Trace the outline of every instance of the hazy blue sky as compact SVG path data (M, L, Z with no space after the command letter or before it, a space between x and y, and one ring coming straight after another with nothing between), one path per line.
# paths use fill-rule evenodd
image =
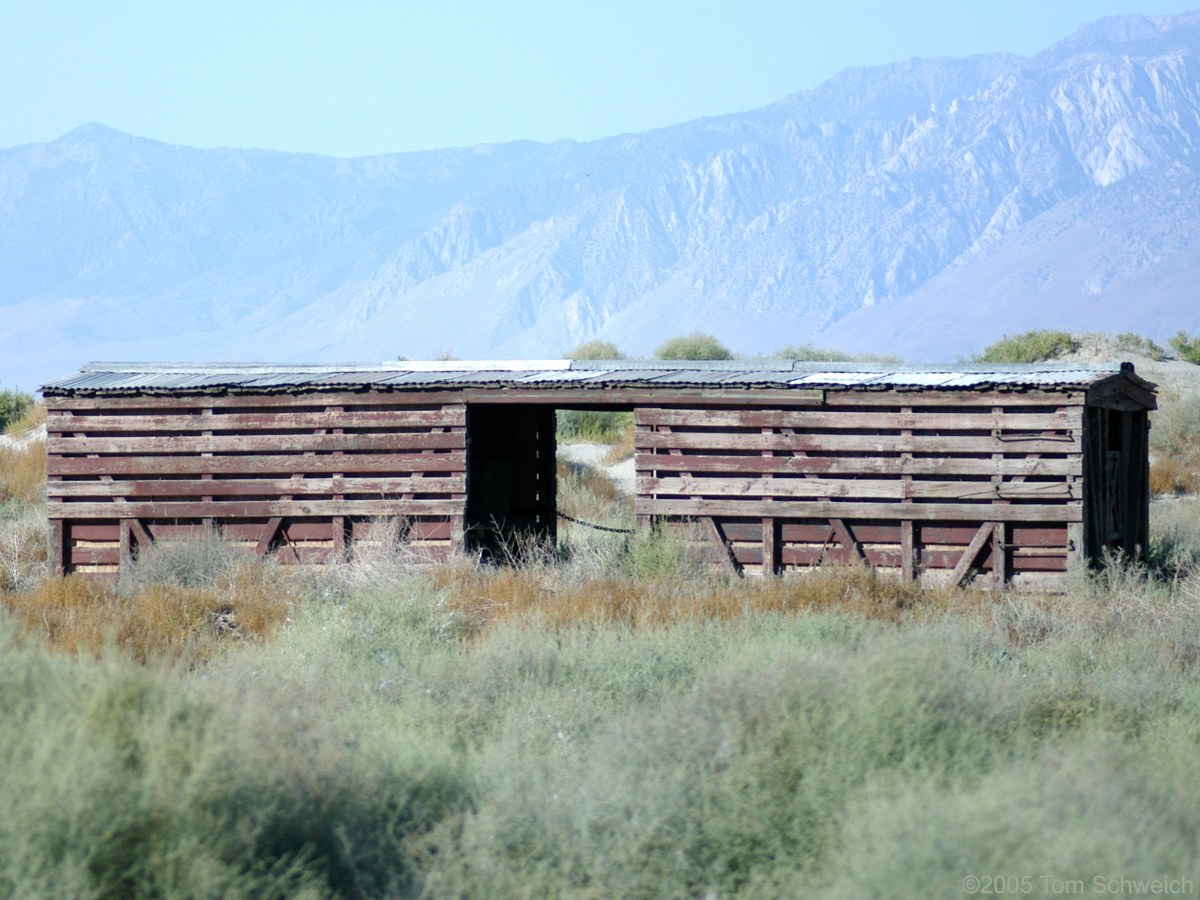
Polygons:
M349 156L527 139L588 139L668 125L698 117L752 109L814 86L844 68L896 61L915 56L960 55L1005 50L1029 56L1097 17L1124 13L1167 14L1200 5L1169 0L760 0L602 0L598 2L451 0L322 3L306 0L215 0L211 2L0 0L0 147L50 140L83 123L96 121L146 137L193 146L261 147Z

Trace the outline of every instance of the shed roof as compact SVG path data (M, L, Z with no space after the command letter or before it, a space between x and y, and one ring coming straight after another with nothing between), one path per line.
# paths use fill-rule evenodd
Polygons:
M451 361L329 364L95 362L84 364L76 374L46 383L41 389L45 395L91 395L141 393L166 394L223 391L264 393L344 389L440 389L470 387L569 388L739 387L861 389L974 390L994 387L1068 389L1085 388L1115 376L1126 376L1148 390L1154 386L1135 375L1131 363L1109 362L1085 363L902 365L776 360L685 361L629 360Z

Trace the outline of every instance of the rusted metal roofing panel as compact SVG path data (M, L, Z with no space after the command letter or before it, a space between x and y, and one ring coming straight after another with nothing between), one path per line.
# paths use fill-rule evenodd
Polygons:
M47 393L162 392L223 389L239 391L294 391L308 389L354 388L523 387L578 385L582 387L755 386L818 388L978 389L990 386L1058 388L1083 387L1120 374L1136 378L1132 370L1119 363L1078 364L903 366L898 365L760 360L684 361L640 360L460 361L454 360L327 365L108 363L89 363L76 374L43 385Z

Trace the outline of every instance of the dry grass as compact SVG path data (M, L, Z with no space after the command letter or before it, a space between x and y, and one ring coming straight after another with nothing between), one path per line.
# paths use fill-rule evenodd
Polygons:
M7 434L14 437L23 435L33 429L46 424L47 412L45 405L38 404L31 407L19 418L9 423L5 430Z
M631 423L612 443L600 463L607 466L614 465L632 457L635 451L634 442L634 431Z
M551 627L569 627L580 624L617 624L641 628L658 628L686 621L724 621L757 614L835 611L879 621L898 622L911 615L983 603L987 595L962 591L924 590L860 566L830 566L808 573L776 579L748 580L722 576L700 575L690 578L671 573L650 577L608 576L582 579L568 578L552 566L534 565L494 569L463 566L440 568L433 572L434 585L446 593L450 607L464 614L477 627L504 619L535 620Z
M46 453L44 445L40 442L33 442L27 445L19 447L0 446L0 502L11 500L24 504L32 505L38 502L40 494L46 482Z
M1195 494L1200 486L1200 473L1195 466L1175 458L1156 459L1150 466L1150 491L1153 496L1179 496Z
M129 594L121 594L113 584L74 576L46 580L27 593L0 593L0 603L12 611L27 631L41 636L51 648L78 655L98 656L112 646L140 661L180 661L191 664L207 659L232 640L259 639L271 636L287 619L288 597L251 567L237 572L229 583L206 591L161 584L141 585Z

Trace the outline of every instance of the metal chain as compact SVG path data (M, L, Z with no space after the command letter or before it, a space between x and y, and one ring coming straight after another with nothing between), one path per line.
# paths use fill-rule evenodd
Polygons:
M630 534L636 533L634 529L629 529L617 528L593 524L571 516L557 510L558 517L573 523L601 531L613 533Z

